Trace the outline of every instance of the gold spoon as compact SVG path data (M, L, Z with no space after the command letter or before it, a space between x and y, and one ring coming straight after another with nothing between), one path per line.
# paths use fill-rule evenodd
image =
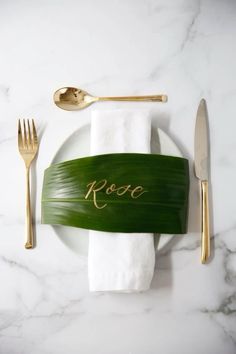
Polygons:
M70 111L79 110L85 108L91 104L98 101L144 101L163 102L167 102L167 95L163 95L161 94L157 95L139 96L134 96L112 97L96 97L91 95L85 91L78 88L69 87L61 88L54 93L54 101L57 106L62 109Z

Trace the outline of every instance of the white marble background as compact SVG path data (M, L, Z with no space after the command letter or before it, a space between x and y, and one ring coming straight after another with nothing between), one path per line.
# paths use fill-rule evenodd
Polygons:
M190 0L99 0L62 0L54 1L0 0L0 230L0 354L52 354L56 353L107 354L236 354L236 214L235 190L236 170L236 1ZM200 264L199 233L197 213L198 192L197 183L192 175L190 222L189 234L175 239L157 258L157 265L151 291L140 294L90 294L88 290L86 259L81 258L65 247L49 226L40 225L40 185L44 169L61 143L83 122L89 121L91 109L70 113L57 109L52 102L52 94L55 89L68 84L78 86L99 95L134 94L163 92L170 96L167 104L140 104L140 107L151 107L158 125L172 137L189 159L192 167L194 126L197 106L201 97L207 98L210 121L211 143L211 167L213 214L213 241L215 249L211 263L205 266ZM23 165L16 148L16 118L33 116L39 128L42 145L32 179L37 182L37 247L32 251L23 250L24 223L24 174Z

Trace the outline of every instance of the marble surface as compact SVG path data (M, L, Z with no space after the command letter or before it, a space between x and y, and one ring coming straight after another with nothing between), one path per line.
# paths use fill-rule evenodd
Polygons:
M236 354L236 207L234 186L236 178L236 115L236 1L158 0L102 0L14 1L1 0L0 5L0 157L1 165L0 188L0 354L52 354L56 353L111 354L177 354ZM155 123L174 139L186 157L190 160L191 178L189 234L182 237L175 237L157 257L155 274L150 291L140 294L118 294L88 293L87 257L79 257L63 244L50 226L40 225L40 197L43 172L64 140L76 129L90 121L91 109L71 113L60 110L52 104L52 95L55 89L66 85L79 86L99 95L158 93L163 92L169 94L169 102L165 104L140 103L140 107L151 108ZM207 98L210 122L211 142L212 239L213 257L208 265L200 265L198 205L198 185L192 173L193 139L196 110L201 97ZM24 175L23 164L16 149L16 120L20 117L35 117L42 145L31 178L38 187L33 189L33 203L36 214L37 247L31 251L24 250ZM95 108L117 108L118 104L100 105ZM123 103L119 107L133 107L132 103Z

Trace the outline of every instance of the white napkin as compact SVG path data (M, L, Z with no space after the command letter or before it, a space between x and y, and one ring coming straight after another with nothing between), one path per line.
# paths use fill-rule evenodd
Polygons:
M147 290L150 286L154 271L155 259L154 239L152 234L141 234L115 233L94 231L90 231L89 236L88 270L90 291L120 291L126 292ZM109 111L92 111L91 134L91 155L110 153L126 152L149 153L150 149L151 124L149 115L147 111L115 110Z

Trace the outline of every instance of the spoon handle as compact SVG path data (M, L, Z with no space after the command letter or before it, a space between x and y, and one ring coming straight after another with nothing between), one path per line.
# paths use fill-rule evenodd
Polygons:
M139 96L130 96L112 97L98 97L98 100L101 101L144 101L163 102L167 102L168 97L169 96L160 94L161 95L157 95Z

